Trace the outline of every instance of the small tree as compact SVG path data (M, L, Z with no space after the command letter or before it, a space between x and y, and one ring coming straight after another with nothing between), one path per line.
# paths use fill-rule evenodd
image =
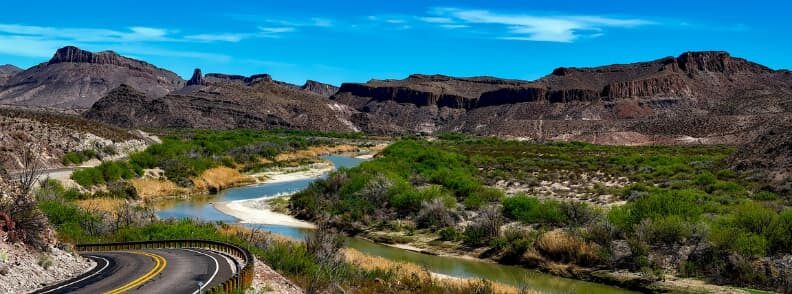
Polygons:
M18 157L18 159L22 166L22 168L17 177L17 180L21 189L22 194L27 196L37 182L42 173L43 167L40 156L37 152L36 144L32 143L21 143L14 147Z

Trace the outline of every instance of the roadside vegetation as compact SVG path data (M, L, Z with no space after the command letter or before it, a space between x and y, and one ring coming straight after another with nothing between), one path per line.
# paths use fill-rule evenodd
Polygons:
M416 293L516 293L517 289L477 280L465 281L445 281L434 278L425 271L402 264L379 262L374 266L370 265L371 258L358 252L342 250L343 238L330 227L323 226L303 243L235 225L202 222L193 220L156 220L151 210L125 203L116 207L111 211L92 211L77 205L77 199L84 198L72 190L65 189L54 181L49 181L35 193L38 205L55 229L59 239L71 243L117 242L149 240L184 239L192 238L230 242L247 248L259 259L303 288L308 293L324 293L340 290L355 293L411 292Z
M316 221L327 221L334 227L382 242L410 243L441 252L471 254L507 263L535 267L566 276L577 276L582 269L623 269L640 273L645 281L663 280L666 274L707 279L714 282L771 289L789 289L791 281L777 270L776 264L792 253L792 212L789 195L774 193L772 188L722 167L720 162L735 151L730 146L649 146L643 147L603 146L580 143L559 143L537 144L491 139L472 139L452 137L434 142L406 139L392 144L377 158L350 170L340 170L290 198L290 211L301 218ZM558 191L536 195L533 188L552 185L559 186ZM593 176L620 180L597 186L591 186ZM608 202L602 203L603 195L607 195Z
M131 154L128 159L104 162L95 167L78 169L72 174L71 179L81 186L101 194L106 192L116 196L124 196L116 192L131 191L125 187L131 185L140 191L136 194L127 194L127 198L145 197L150 198L163 193L211 193L238 183L247 183L253 180L241 173L254 173L275 168L292 167L313 163L318 156L300 156L284 157L284 154L299 153L306 149L337 145L344 140L360 139L363 135L340 133L323 133L303 131L219 130L161 130L162 143L149 146L146 150ZM63 161L75 164L96 156L89 151L81 151L67 154ZM146 175L146 180L139 180Z

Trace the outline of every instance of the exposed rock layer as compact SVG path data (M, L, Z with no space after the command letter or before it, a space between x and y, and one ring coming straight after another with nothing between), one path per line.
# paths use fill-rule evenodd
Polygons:
M619 144L670 143L735 143L747 141L776 119L788 117L792 111L792 78L788 71L777 71L722 52L686 52L677 57L666 57L654 61L589 68L557 68L549 75L535 81L507 80L487 77L457 78L438 75L413 75L403 80L373 80L366 83L346 83L330 98L358 110L352 119L364 131L383 133L458 131L487 135L506 135L544 139L581 140Z
M151 96L162 96L183 86L185 82L174 73L154 66L145 62L121 56L111 51L94 53L69 46L58 50L49 61L9 76L4 84L0 82L0 104L9 104L83 109L89 107L108 92L122 84L130 85Z

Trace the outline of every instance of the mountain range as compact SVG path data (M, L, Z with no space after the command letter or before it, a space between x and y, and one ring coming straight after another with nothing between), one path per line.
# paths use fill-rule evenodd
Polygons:
M753 62L718 51L688 52L651 61L586 68L560 67L538 80L528 81L487 77L457 77L415 74L400 80L372 80L365 83L345 83L338 87L313 81L298 85L277 81L267 74L244 76L213 73L203 74L199 69L186 81L171 71L108 51L93 53L69 46L59 49L49 61L24 70L9 66L0 67L0 103L78 109L88 118L123 127L163 128L169 127L216 128L288 128L333 131L359 131L378 134L402 134L448 132L509 136L539 140L577 140L609 144L686 143L744 143L757 136L767 127L790 120L792 108L792 73L787 70L774 70Z

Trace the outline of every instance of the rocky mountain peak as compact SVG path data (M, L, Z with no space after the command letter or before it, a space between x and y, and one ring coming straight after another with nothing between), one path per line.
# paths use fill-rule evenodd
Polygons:
M772 70L764 66L750 62L744 59L732 57L728 52L720 51L692 51L683 53L676 59L679 69L690 74L701 72L709 72L732 73L740 72L761 73L771 72Z
M106 64L113 64L118 65L122 63L122 57L113 51L106 51L95 53L77 48L73 46L67 46L57 50L49 62L49 64L64 63L64 62L83 63Z
M15 74L22 71L22 69L13 65L9 64L4 64L6 65L0 65L0 75L10 75Z
M327 84L312 80L307 80L302 87L302 89L324 96L328 97L338 92L339 88L333 85Z
M196 85L200 85L204 84L203 75L200 68L196 68L193 73L192 77L188 80L186 84L187 86Z

